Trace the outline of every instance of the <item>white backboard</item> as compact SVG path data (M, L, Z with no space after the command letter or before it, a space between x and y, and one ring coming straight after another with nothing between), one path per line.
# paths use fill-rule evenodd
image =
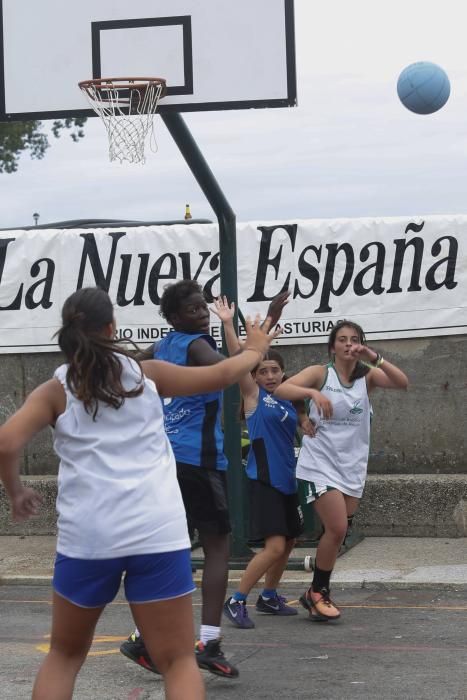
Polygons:
M296 104L296 86L293 0L72 0L0 0L1 20L0 120L39 119L93 115L78 87L78 82L90 78L143 76L167 79L168 94L160 103L160 111L185 111L292 106Z

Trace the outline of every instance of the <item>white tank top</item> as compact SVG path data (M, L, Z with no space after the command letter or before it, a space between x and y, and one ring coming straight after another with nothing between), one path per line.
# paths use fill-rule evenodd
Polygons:
M312 438L304 436L298 459L296 474L297 478L312 482L319 486L333 486L343 493L355 497L361 497L365 483L369 451L370 421L371 409L365 377L356 379L350 387L341 383L334 367L329 365L321 392L333 403L333 417L328 420L320 418L314 403L310 403L309 415L317 427L316 437Z
M61 365L54 374L65 389L67 403L65 412L58 417L55 428L54 447L60 459L57 502L58 520L57 551L66 556L83 559L106 559L124 556L174 551L190 547L184 508L176 475L176 466L171 447L164 430L162 404L155 385L150 379L144 378L144 390L139 396L126 399L119 410L100 403L95 421L85 410L83 403L74 397L66 383L67 365ZM123 366L122 383L127 391L140 383L141 373L137 363L127 357L118 355Z

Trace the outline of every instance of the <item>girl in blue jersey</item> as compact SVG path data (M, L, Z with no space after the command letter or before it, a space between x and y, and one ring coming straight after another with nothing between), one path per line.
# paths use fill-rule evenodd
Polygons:
M164 419L166 431L176 459L177 475L185 507L190 534L197 531L204 554L204 563L201 586L202 602L200 634L196 647L196 658L200 667L227 678L238 677L238 670L224 655L220 642L222 609L227 585L231 527L228 508L226 471L228 463L223 451L223 435L221 425L222 391L187 395L182 392L179 396L169 396L164 401ZM151 348L152 357L182 366L215 366L226 358L217 351L216 343L210 333L210 313L200 285L194 280L183 280L166 286L161 298L160 313L175 329ZM123 654L148 670L159 672L147 651L144 638L137 628L119 648Z
M160 397L187 395L224 388L252 369L267 351L271 338L257 322L250 330L244 353L212 367L185 368L154 360L138 363L116 343L113 306L106 292L98 288L86 288L72 294L63 305L59 344L67 362L56 370L53 378L33 391L22 406L0 429L0 476L10 501L14 521L26 519L37 513L42 497L32 489L22 485L19 475L19 459L23 448L43 427L54 426L54 447L60 458L57 505L58 517L57 556L54 569L53 619L49 652L37 674L32 700L61 700L72 697L75 680L92 643L94 629L106 605L115 598L124 574L124 589L135 620L144 633L148 649L163 676L168 700L202 700L206 694L193 651L194 637L191 594L194 589L191 573L189 536L173 453L165 433Z
M238 628L252 628L256 625L249 617L246 605L247 596L260 579L265 574L265 586L256 603L256 611L282 616L297 615L297 610L287 605L284 598L278 594L277 588L296 538L302 532L302 519L298 500L295 470L294 438L297 425L297 410L291 402L274 399L272 395L284 378L284 364L281 355L271 349L250 375L246 375L239 381L250 442L246 472L248 477L250 524L250 541L264 541L264 547L249 563L241 579L238 589L224 604L224 615ZM216 300L214 311L222 321L228 350L231 355L239 351L240 345L233 326L234 305L229 305L225 297ZM313 435L313 427L306 415L303 408L300 418L301 429L309 435ZM318 391L315 397L320 400Z
M363 492L368 464L371 408L369 393L375 389L406 389L409 380L400 369L367 346L362 328L352 321L342 320L333 327L328 340L328 351L331 360L327 366L315 365L306 368L277 388L275 395L278 399L298 400L313 396L317 388L329 403L330 410L320 415L316 405L310 403L310 417L316 427L316 435L312 441L305 435L297 463L297 477L304 481L307 491L307 503L312 503L323 525L324 530L317 548L313 578L310 588L301 596L300 601L314 621L337 620L340 616L340 611L330 598L330 580L337 556Z
M200 633L196 648L196 658L200 667L224 678L237 678L239 671L224 654L221 647L221 619L227 586L231 528L228 506L226 469L227 461L223 451L223 435L221 426L222 392L218 391L187 396L183 393L164 399L164 411L166 431L174 452L177 465L177 475L185 507L190 531L197 531L204 555L204 563L201 587L202 601ZM160 313L175 329L152 348L152 353L155 358L172 362L182 367L216 365L226 359L217 350L216 344L210 333L210 313L200 285L195 280L182 280L166 287L161 298ZM136 663L147 669L157 673L157 669L146 649L144 637L136 629L120 647L121 652ZM270 306L271 323L281 315L279 311L289 294L284 292Z

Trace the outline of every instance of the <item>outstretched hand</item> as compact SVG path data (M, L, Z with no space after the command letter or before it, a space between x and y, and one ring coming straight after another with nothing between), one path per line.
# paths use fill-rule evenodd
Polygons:
M261 318L259 314L257 314L253 322L249 316L245 319L246 337L244 345L244 350L255 350L263 356L267 352L272 341L280 335L282 331L278 329L271 331L272 322L270 317L267 317L265 321L261 324Z
M222 323L227 323L234 318L235 310L235 303L233 302L229 305L228 298L224 295L216 298L213 303L215 305L210 307L210 310L220 319Z
M281 317L284 307L289 303L289 299L291 292L288 290L282 292L275 297L271 301L268 309L267 316L271 318L271 325L274 326L277 324Z
M43 501L42 497L38 492L31 488L27 487L23 487L20 492L11 499L11 509L13 521L17 522L26 520L33 516L36 516Z
M223 323L227 323L234 317L235 311L235 303L233 302L229 303L227 297L225 296L220 296L215 299L210 309L221 321ZM278 322L284 308L289 302L290 291L286 291L279 294L271 301L268 309L267 316L270 320L270 327L275 326Z

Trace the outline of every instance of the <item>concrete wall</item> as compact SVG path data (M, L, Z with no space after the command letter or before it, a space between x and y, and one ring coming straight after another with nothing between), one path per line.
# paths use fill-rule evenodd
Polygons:
M2 422L21 405L25 398L36 386L52 377L54 370L62 361L60 353L40 353L36 354L22 354L0 355L0 421ZM26 448L22 462L22 473L29 475L40 474L53 474L57 473L58 461L52 449L52 431L48 429L39 434Z
M380 475L373 474L368 477L364 495L354 521L355 531L366 536L395 537L467 537L467 474ZM26 482L40 492L43 498L43 503L38 516L23 523L12 523L6 494L0 488L0 535L52 535L56 533L56 516L55 503L57 491L57 485L55 476L33 476L27 478ZM316 526L316 521L312 519L312 524ZM231 515L235 515L233 507Z
M466 445L467 435L467 344L465 335L444 337L373 342L372 346L403 369L409 375L410 385L408 392L376 391L373 396L374 415L369 472L375 474L442 474L467 473ZM4 421L35 386L51 377L54 369L61 361L61 355L54 353L39 354L0 355L0 422ZM28 475L55 474L57 470L57 460L52 450L51 431L44 431L26 450L22 466L23 473ZM299 345L279 348L285 357L288 374L292 374L309 364L326 362L325 345Z
M460 335L429 338L371 342L371 346L397 365L408 375L410 384L407 392L376 390L372 395L374 414L370 451L369 472L402 474L419 473L467 473L467 337ZM291 348L283 348L288 373L292 374L307 365L326 361L326 347L319 345L301 345Z
M410 385L408 392L377 392L373 395L374 417L368 482L355 522L355 529L367 536L406 536L467 537L467 470L466 447L467 403L465 399L467 384L467 345L465 336L374 342L372 346L398 365L409 375ZM31 443L24 456L22 470L43 495L44 506L39 517L25 523L13 525L10 520L8 503L0 488L0 534L53 534L56 529L55 505L57 460L52 450L51 431L47 429ZM38 354L34 355L2 355L0 363L0 422L4 421L35 386L51 377L54 369L61 361L60 354ZM325 345L281 347L289 375L309 364L326 362Z

